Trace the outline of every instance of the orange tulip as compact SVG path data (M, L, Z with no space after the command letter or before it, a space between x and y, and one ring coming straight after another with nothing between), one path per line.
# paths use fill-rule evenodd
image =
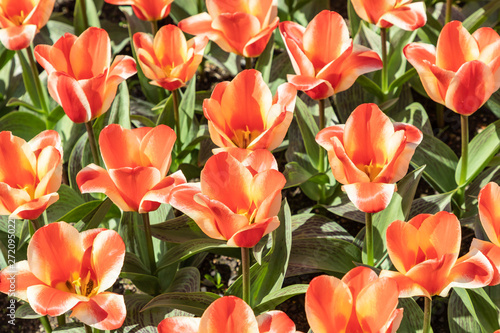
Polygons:
M413 31L425 25L426 21L426 11L424 2L411 3L413 0L352 0L351 2L358 16L362 19L370 23L375 24L382 28L387 28L393 25L407 31Z
M492 280L489 285L493 286L494 285L500 284L500 205L500 187L496 184L491 182L481 189L478 199L478 205L480 221L488 237L491 242L489 242L477 239L473 239L471 246L471 250L476 249L480 251L489 259L494 271L494 275Z
M284 41L294 69L297 75L288 75L288 81L314 99L319 100L348 89L360 75L380 69L384 66L377 53L361 45L355 45L349 35L348 28L342 17L336 12L325 10L317 15L305 28L296 23L287 21L280 23L279 30Z
M280 85L274 98L262 77L261 73L255 70L245 70L240 73L230 82L226 81L216 85L210 99L205 99L203 106L204 114L208 121L209 129L212 140L216 145L223 148L236 147L253 150L258 149L265 149L272 150L279 146L285 136L293 117L293 111L295 106L296 90L292 85L287 83Z
M255 317L253 310L244 301L237 297L233 296L226 296L216 300L206 309L201 318L185 317L173 317L164 319L158 326L159 333L263 333L298 333L293 322L284 312L278 311L271 311Z
M357 208L364 212L371 213L379 212L387 207L396 188L395 182L401 179L406 173L413 153L423 137L421 131L412 125L401 123L392 124L389 118L374 104L362 104L352 112L345 125L338 125L325 128L317 134L316 141L328 151L328 155L333 174L337 181L343 184L342 188Z
M247 57L257 57L263 52L272 34L273 30L277 27L279 20L277 16L277 6L274 0L235 0L231 1L223 0L207 0L206 3L208 13L202 13L185 19L179 22L179 27L185 32L194 35L199 35L206 36L226 52L230 52Z
M209 159L201 173L200 183L183 184L175 188L171 193L170 204L190 217L195 221L205 234L212 238L224 240L228 240L228 245L249 248L255 246L263 236L271 232L279 226L278 214L281 201L281 191L286 182L284 176L278 171L276 162L272 154L266 150L251 151L235 148L225 152L221 152Z
M46 25L53 10L55 0L2 0L0 3L0 40L5 47L10 50L20 50L28 47L33 40L36 34L42 27Z
M492 28L480 28L471 35L462 25L460 21L453 21L444 26L441 32L436 46L422 43L411 43L404 48L404 53L409 62L414 66L429 97L435 101L462 115L470 115L479 109L500 86L500 36Z
M335 277L324 275L314 278L310 283L305 298L305 309L308 322L312 330L316 333L335 333L339 332L360 333L377 333L396 332L403 317L403 309L396 309L398 302L398 290L396 282L388 278L379 278L375 272L367 267L359 266L348 272L341 280Z
M151 84L160 86L171 91L184 86L195 74L199 65L203 58L204 49L208 42L206 37L198 36L186 41L183 33L176 25L168 25L162 27L157 33L153 40L150 34L142 33L136 33L133 39L136 52L139 63L146 77L152 80Z
M135 61L130 56L117 56L110 67L111 46L109 37L106 31L102 29L91 27L82 33L80 37L67 33L52 46L46 45L39 45L35 47L35 55L38 62L48 73L48 89L50 94L62 107L70 119L76 123L88 122L107 111L115 96L118 85L126 79L136 73Z
M456 216L447 212L440 212L434 215L421 214L411 219L408 223L398 220L391 223L386 232L387 246L390 259L398 272L390 271L384 271L380 272L380 277L391 277L397 281L400 292L400 297L425 296L430 298L434 295L446 297L451 287L472 288L479 288L489 284L493 276L493 269L487 258L479 250L474 250L463 256L458 258L461 240L461 228L460 223Z
M106 0L104 1L110 4L123 6L124 5L131 5L134 12L137 17L142 20L149 21L157 21L163 19L169 15L171 7L171 3L175 0Z
M15 296L27 301L35 312L41 315L58 316L72 310L72 315L86 324L101 330L110 330L120 328L126 316L126 310L123 296L110 292L106 292L114 283L119 276L125 258L125 246L120 236L115 231L103 229L93 229L80 233L77 229L65 222L56 222L47 225L36 231L28 246L27 260L18 262L13 266L9 266L0 272L0 292L9 293L10 289L14 289ZM9 287L14 280L15 288Z
M59 196L57 192L61 184L62 170L62 158L63 152L59 135L56 131L48 130L41 133L28 142L7 132L0 132L0 215L8 215L14 219L37 219L46 208L58 200Z
M156 210L162 203L168 203L168 197L172 188L187 181L180 170L169 176L166 176L171 163L171 153L176 137L174 131L167 126L161 125L154 128L145 127L128 130L116 124L110 124L101 131L99 139L100 150L107 170L94 164L89 165L79 172L76 179L81 193L104 193L120 208L124 211L136 211L143 213Z

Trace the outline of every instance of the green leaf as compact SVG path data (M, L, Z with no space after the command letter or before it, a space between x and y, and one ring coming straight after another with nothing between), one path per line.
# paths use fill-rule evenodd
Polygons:
M182 4L175 2L174 1L171 5L171 10L170 15L176 23L188 17L193 16L199 13L198 11L197 0L182 0Z
M484 332L493 332L498 329L500 329L499 318L499 310L482 288L472 289L454 288L454 290L476 321L483 328Z
M500 9L500 1L491 1L483 7L481 7L475 12L467 17L463 22L463 26L471 33L478 29L488 18L491 15L497 10Z
M222 50L218 45L212 42L207 45L205 52L205 58L217 66L228 71L233 76L237 75L239 71L239 66L237 62L240 58L236 54L231 52L229 53Z
M160 307L168 307L177 309L191 313L198 317L200 317L208 306L216 300L220 298L218 295L207 292L194 292L190 293L178 292L171 292L162 294L156 297L149 302L142 308L141 312L147 310Z
M141 261L139 257L135 254L131 252L126 252L125 255L124 263L122 268L122 272L127 272L143 274L149 274L149 270Z
M455 181L461 186L469 184L488 164L490 162L500 149L500 120L498 120L488 126L480 133L475 136L468 145L468 151L469 155L468 157L466 181L462 185L460 182L460 177L463 161L461 157L460 159L455 174Z
M6 105L8 107L13 107L20 106L27 109L32 111L38 114L43 115L43 110L40 109L40 108L33 105L20 99L14 97L9 99Z
M500 165L495 167L487 168L474 179L466 189L465 194L465 198L466 212L464 215L465 217L470 216L474 216L478 214L477 200L480 190L490 182L500 183Z
M427 196L414 200L411 206L411 208L408 219L410 219L419 214L435 214L441 211L451 211L451 199L454 193L453 191L445 193Z
M109 115L108 124L112 124L115 123L120 125L124 128L129 129L131 128L130 123L130 100L129 93L126 80L119 85L117 95L114 100L109 111Z
M80 205L69 211L64 215L55 221L63 221L69 223L77 222L81 220L91 211L95 210L102 202L101 200L94 200Z
M153 297L145 294L137 294L124 295L125 304L127 312L124 324L116 331L122 333L133 333L137 332L146 333L158 333L157 326L164 318L172 315L172 308L154 308L149 310L141 311L144 306L153 299Z
M480 326L468 310L464 303L457 294L456 292L452 292L448 304L448 323L451 333L472 333L481 332L482 330Z
M383 100L384 96L384 94L382 90L379 85L378 85L373 81L366 76L364 75L360 75L356 81L359 85L361 85L365 90L371 94L375 95L379 100Z
M253 309L256 315L267 311L274 310L277 306L293 296L304 294L307 290L309 286L308 284L295 284L283 288L272 293L271 293L263 298L262 302Z
M458 159L454 152L444 143L435 137L424 134L423 139L417 148L411 161L411 164L416 167L426 165L423 175L424 179L438 192L443 193L451 191L456 189L457 185L455 181L455 170L457 169Z
M315 138L319 130L315 120L312 115L307 105L298 97L296 100L296 108L295 117L301 133L306 152L315 168L318 169L319 157L319 152L320 146L316 143Z
M335 222L324 216L320 215L307 213L308 214L300 214L292 216L292 244L299 239L329 238L335 238L344 240L348 242L353 242L354 238L345 229Z
M160 290L160 283L157 277L147 274L143 274L131 272L126 272L122 271L119 277L129 279L133 282L135 286L143 292L150 295L157 295Z
M406 123L413 125L419 129L425 134L432 136L433 135L432 128L430 123L429 118L423 106L419 102L414 102L407 106L402 111L393 109L394 111L388 114L394 121Z
M64 184L62 184L58 190L59 198L56 202L47 208L47 216L49 221L54 221L58 220L68 212L76 207L81 205L85 203L79 193L78 193L70 187Z
M99 18L94 0L76 0L74 12L74 21L73 21L75 33L78 37L82 32L86 30L87 23L89 27L100 27L100 23ZM87 22L84 21L84 16L82 10L82 1L85 1L85 5L86 11Z
M194 137L196 136L197 132L194 128L195 103L196 97L196 77L193 77L188 84L184 93L181 98L179 106L179 114L182 131L181 134L181 142L185 143L187 142L191 142Z
M423 312L419 305L411 298L400 298L398 304L397 308L404 308L403 314L403 318L399 327L398 332L406 332L419 333L423 331L422 325L424 316ZM429 331L432 332L432 329Z
M29 303L25 303L17 308L15 312L15 318L24 319L36 319L41 317L43 316L39 314L34 311L31 307ZM17 302L14 298L13 298L10 299ZM14 303L9 303L12 304L16 304Z
M104 218L113 204L109 198L104 199L98 206L82 218L82 222L86 224L78 230L82 231L97 228Z
M151 232L153 236L161 240L166 242L181 243L192 240L203 238L210 239L205 234L191 218L186 215L182 215L173 219L160 223L151 226Z
M255 69L261 73L263 77L264 82L269 83L271 72L273 58L274 48L274 41L278 33L276 30L269 40L267 46L258 58L257 63L256 61Z
M16 112L11 112L0 118L0 131L11 131L13 135L20 137L27 141L31 140L34 137L46 129L44 121L37 116L32 113L20 111Z
M183 293L200 292L200 274L197 268L193 267L185 267L178 270L176 274L174 279L167 290L167 292L185 292Z
M31 100L31 102L36 108L41 109L41 105L38 94L35 84L35 79L33 76L30 65L27 59L27 52L32 52L28 49L24 49L17 52L18 58L21 64L22 70L22 75L24 86L28 95Z
M0 69L2 69L5 65L11 61L14 56L16 52L12 50L8 50L3 44L0 44Z

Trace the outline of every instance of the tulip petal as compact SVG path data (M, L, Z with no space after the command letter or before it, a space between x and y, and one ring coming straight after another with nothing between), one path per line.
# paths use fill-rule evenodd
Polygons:
M484 241L474 238L471 244L470 251L477 249L487 257L491 264L493 269L493 277L489 285L494 286L500 284L500 247L497 246L489 242Z
M460 21L452 21L444 26L439 36L436 48L436 60L435 64L440 68L452 71L457 72L461 66L467 62L478 59L479 55L479 49L477 43Z
M111 45L109 37L106 31L99 28L91 27L84 31L76 40L70 52L70 59L74 75L77 80L89 79L103 73L110 65ZM81 61L82 59L86 59L86 61Z
M235 226L240 228L228 239L227 246L233 246L243 248L251 248L255 246L261 239L264 235L268 234L278 228L280 223L278 218L275 216L255 223L249 224L247 219L243 220L243 218L237 218L243 222L246 220L246 225L242 226L235 223ZM218 224L221 226L222 222Z
M303 50L302 43L303 36L305 28L294 22L286 21L279 24L279 28L282 38L284 41L291 61L295 72L298 75L302 75L311 77L315 77L315 69L312 63L305 54Z
M380 212L388 206L391 200L392 196L396 189L396 184L373 183L369 182L370 183L358 183L343 185L342 188L347 194L349 198L358 209L366 213L373 213Z
M187 58L187 51L188 51L186 39L181 30L176 26L171 24L162 27L155 36L153 44L153 48L156 56L159 62L162 67L175 67L186 62Z
M27 288L31 286L36 285L43 284L30 270L29 265L27 260L23 260L15 263L14 265L10 265L4 268L0 273L0 292L11 295L13 295L25 301L28 301L27 296Z
M395 1L379 0L369 0L371 1L363 0L351 0L353 7L360 18L370 23L374 24L378 24L379 19L383 14L388 12L394 8Z
M480 191L478 199L478 206L480 221L490 241L495 245L500 247L500 205L498 204L500 201L500 187L496 183L490 182L484 187Z
M171 318L166 318L159 323L158 328L158 333L198 333L200 324L201 318L181 317L169 317Z
M205 311L201 319L200 324L199 333L224 332L234 332L259 333L258 324L252 309L242 300L233 296L226 296L214 301Z
M377 25L385 27L389 23L390 25L394 25L404 30L408 31L412 31L417 29L425 25L427 20L426 14L425 3L423 2L418 2L414 3L411 3L401 6L390 11L381 16Z
M251 186L250 194L251 200L257 208L255 220L258 221L261 219L277 215L280 209L281 201L281 192L286 182L286 180L282 173L276 170L268 170L259 173L254 176Z
M456 261L456 255L450 254L446 254L437 259L428 259L416 265L407 272L406 276L427 291L429 295L442 295L444 290L449 286L449 273ZM400 289L400 298L402 286L399 286L399 281L397 281Z
M399 298L405 298L417 296L431 297L428 291L422 286L415 281L401 273L387 270L382 270L379 275L379 278L390 278L397 282L399 293ZM428 272L424 274L430 274Z
M39 0L32 11L29 14L24 24L34 24L37 26L37 30L41 29L42 27L46 25L52 13L54 6L55 0Z
M18 207L30 201L31 199L29 195L25 190L21 189L14 189L5 183L0 183L0 215L9 215L15 211ZM15 216L10 217L15 219Z
M343 281L331 276L322 275L313 279L310 283L305 298L305 309L308 322L312 330L316 333L339 332L345 332L352 311L353 303L353 299L348 286Z
M180 170L164 178L155 186L149 191L146 194L142 199L139 209L139 213L143 213L151 211L156 210L161 203L169 204L170 195L171 191L178 185L186 183L186 180L181 170Z
M294 85L298 91L299 90L304 91L308 96L315 100L319 100L324 99L334 94L334 89L328 81L307 76L301 75L292 75L288 74L287 77L288 82Z
M74 307L71 315L77 318L84 323L100 330L113 330L121 327L126 317L126 312L124 296L109 292L103 292L93 297L87 302L82 302Z
M92 247L92 266L95 272L99 286L98 293L101 293L112 286L119 276L123 263L125 255L125 246L123 240L117 232L110 230L104 230L96 235Z
M260 332L273 333L295 333L296 329L295 325L291 319L282 311L270 311L256 317L258 324Z
M460 223L454 214L443 211L428 217L422 222L418 232L419 243L420 247L428 259L438 259L447 254L452 254L457 258L460 250L461 234L461 230Z
M169 127L165 125L160 125L151 129L144 137L141 141L140 146L142 165L147 166L152 166L158 169L163 177L166 175L170 166L171 160L171 154L176 138L175 132Z
M47 207L56 202L59 198L59 193L51 193L46 195L45 195L38 198L19 205L10 215L9 218L29 219L32 220L37 218L45 211Z
M358 295L365 286L374 281L378 279L377 273L371 269L367 267L363 266L359 266L352 269L343 276L342 281L348 286L354 301L358 298Z
M247 43L255 36L259 33L261 29L259 20L255 16L241 12L237 12L233 13L223 13L214 18L212 24L212 28L221 32L229 45L237 51L237 54L244 55L243 51Z
M417 262L417 258L419 247L418 229L413 226L412 224L397 220L391 223L387 229L386 234L387 244L387 248L391 261L396 269L400 272L404 274L414 266Z
M46 285L41 284L39 285L34 285L27 288L28 301L33 310L37 313L42 315L57 316L65 313L76 306L79 302L89 300L86 297L56 289Z
M468 62L461 66L456 75L450 83L445 100L447 106L454 111L463 115L470 115L479 109L490 97L494 90L495 84L493 75L489 67L479 60Z
M25 24L23 25L7 27L0 29L0 41L7 49L16 51L27 48L33 40L37 30L37 26L33 24Z
M92 112L90 104L84 91L78 82L74 78L63 72L54 72L49 75L48 82L48 89L51 96L61 105L65 112L72 121L76 123L80 123L87 122L92 119Z
M36 157L31 148L24 140L15 136L10 132L4 131L0 133L0 182L7 183L10 187L23 189L24 187L35 183L36 161Z
M267 45L271 37L273 32L279 24L279 18L275 17L274 21L272 22L258 33L258 34L251 38L246 44L243 49L242 55L246 57L251 57L249 58L258 57L263 52Z
M140 141L134 133L134 130L126 129L117 124L110 124L101 131L99 138L99 144L102 156L107 169L116 169L124 167L134 167L142 165L141 162Z

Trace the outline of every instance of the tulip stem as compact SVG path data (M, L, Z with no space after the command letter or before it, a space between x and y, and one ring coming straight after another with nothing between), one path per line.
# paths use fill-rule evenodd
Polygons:
M251 69L253 68L252 63L252 58L250 57L245 57L245 69Z
M451 16L453 0L446 0L445 18L445 24L449 23L451 20Z
M31 220L33 225L34 231L38 230L40 228L40 224L38 218Z
M461 202L463 202L465 193L465 185L467 180L468 158L468 151L469 133L468 116L460 115L461 119L461 158L462 162L461 164L460 181L459 185L460 187L457 192L459 196Z
M385 99L385 96L388 92L388 69L387 48L387 28L382 28L380 29L381 39L381 49L383 66L381 76L381 81L382 87L381 87Z
M49 114L49 108L47 104L46 95L46 94L41 83L39 76L39 74L36 62L34 58L32 45L30 44L27 49L28 58L34 81L40 104L41 107L45 115L48 116Z
M444 105L440 104L437 104L436 111L437 124L438 128L442 129L444 126Z
M243 290L243 300L248 304L250 304L250 255L249 248L242 247L241 250L242 264L242 268Z
M179 95L178 89L172 91L172 95L174 108L174 117L176 129L177 141L177 151L180 151L182 147L181 134L181 130L179 112L179 98L178 93Z
M57 316L57 319L58 327L61 327L65 325L66 323L66 315L64 314Z
M92 333L92 329L89 325L85 324L84 323L85 331L87 333Z
M322 100L318 100L319 112L319 131L320 131L325 128L325 99L320 99ZM326 172L325 167L325 151L321 146L319 150L318 163L318 169L319 173L323 173ZM325 199L325 185L321 183L320 188L320 198L318 203L324 203Z
M88 29L90 25L89 24L87 13L87 6L86 1L88 0L80 0L80 8L82 16L84 30Z
M87 130L88 138L94 162L97 166L100 166L100 161L98 153L97 144L94 133L93 128L91 121L87 121L89 122L85 122L86 130Z
M158 21L154 20L152 22L151 20L151 25L153 37L155 36L158 30Z
M372 217L372 213L365 213L365 247L367 255L367 265L372 266L374 265L373 242L373 236Z
M424 316L423 329L423 333L429 333L430 331L431 325L431 319L432 303L432 299L427 297L424 297L425 301L424 306Z
M41 323L42 324L44 328L47 333L52 333L52 328L49 321L47 316L43 316L39 318Z
M152 275L155 274L157 268L156 265L154 251L153 242L151 232L151 228L149 214L148 212L141 214L143 219L144 228L145 232L147 248L150 267L151 273Z

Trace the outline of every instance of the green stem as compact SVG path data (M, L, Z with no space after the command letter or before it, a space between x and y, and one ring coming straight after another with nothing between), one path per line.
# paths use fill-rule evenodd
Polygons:
M66 315L64 314L57 316L58 327L61 327L65 325L66 323Z
M89 325L85 324L84 323L85 331L87 333L92 333L92 329Z
M144 213L140 215L142 215L145 233L149 262L150 266L151 274L155 274L157 268L156 265L154 252L153 243L151 232L149 213Z
M460 177L460 181L459 185L461 186L457 192L459 196L460 202L464 202L465 189L465 185L467 179L468 159L468 151L469 135L468 116L460 115L461 119L461 153L462 151L461 158L462 162L461 167Z
M41 323L42 324L44 328L47 333L51 333L52 332L52 328L49 321L47 316L43 316L39 318Z
M319 131L320 131L325 128L325 99L320 99L322 100L318 100L319 112ZM318 169L319 173L322 173L326 172L325 161L325 150L321 147L320 146L319 152ZM325 185L321 183L320 188L320 196L318 204L323 203L325 203Z
M446 0L445 18L445 24L449 23L451 20L451 16L453 0Z
M431 319L432 303L432 299L427 297L424 297L425 301L424 308L424 316L423 329L423 333L429 333L431 328Z
M388 69L387 48L387 28L382 28L380 29L381 37L381 46L382 60L383 64L381 81L382 85L381 89L385 96L388 92Z
M437 104L436 109L437 126L441 129L444 128L444 105L440 104Z
M86 1L88 0L80 0L80 8L82 15L84 30L88 29L90 25L89 25L87 13L87 8Z
M178 89L177 89L173 91L172 92L174 111L174 118L175 122L177 139L176 141L177 147L177 152L178 150L179 152L182 147L181 136L181 130L179 112L179 102Z
M100 161L98 152L96 139L94 133L92 124L92 120L85 123L85 124L88 136L88 138L94 162L97 166L100 166Z
M252 63L252 58L250 57L245 57L245 69L251 69L253 68Z
M36 219L31 220L33 225L34 231L38 230L40 228L40 224L38 218Z
M46 93L43 88L41 81L39 77L39 74L36 62L34 58L32 45L30 44L27 49L28 58L36 89L42 110L47 117L50 113L46 98Z
M367 260L366 264L370 266L374 266L373 242L373 234L372 217L372 213L365 213L365 247L367 255Z
M158 21L154 20L152 22L151 20L151 25L153 37L155 36L158 30Z
M246 248L242 247L241 250L242 262L242 266L243 288L243 300L248 304L250 304L250 255L249 248Z

